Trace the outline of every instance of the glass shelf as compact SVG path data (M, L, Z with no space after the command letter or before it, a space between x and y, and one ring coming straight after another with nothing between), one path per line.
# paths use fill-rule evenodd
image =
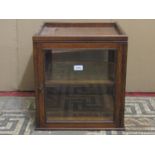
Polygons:
M79 80L81 81L75 80L62 80L64 81L60 80L49 80L45 82L45 86L48 87L50 87L54 85L62 84L63 85L64 84L73 85L77 84L75 85L80 84L98 84L113 85L114 83L114 82L110 80L88 80L90 81L86 80Z

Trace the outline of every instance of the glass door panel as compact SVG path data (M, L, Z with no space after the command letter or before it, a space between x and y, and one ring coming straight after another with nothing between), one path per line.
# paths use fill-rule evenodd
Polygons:
M45 105L46 119L48 122L57 121L105 121L113 121L114 109L115 98L114 94L115 88L115 68L116 49L50 49L46 50L45 48L44 53L45 53L44 57L45 67L44 65L45 75L45 83L44 87L45 91Z

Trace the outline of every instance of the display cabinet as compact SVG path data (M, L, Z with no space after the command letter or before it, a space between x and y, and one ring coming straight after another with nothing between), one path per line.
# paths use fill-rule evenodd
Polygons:
M127 37L118 24L114 23L45 23L42 27L39 33L34 36L33 35L34 58L36 102L36 129L53 129L60 130L69 129L73 130L84 129L89 130L112 129L124 129L124 108L125 88L126 70L127 48Z

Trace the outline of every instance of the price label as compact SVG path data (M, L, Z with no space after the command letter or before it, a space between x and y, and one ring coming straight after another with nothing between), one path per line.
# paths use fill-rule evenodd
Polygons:
M83 71L83 65L74 65L73 68L74 71Z

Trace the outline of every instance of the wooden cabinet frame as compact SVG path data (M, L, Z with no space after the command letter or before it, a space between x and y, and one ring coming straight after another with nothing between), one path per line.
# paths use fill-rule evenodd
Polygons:
M127 55L127 37L124 33L116 23L109 23L109 25L117 27L118 32L121 33L117 36L89 37L75 37L77 36L71 37L45 37L37 35L33 37L34 59L35 78L36 106L36 128L39 129L68 130L75 130L80 129L85 130L89 130L112 129L124 129L124 114L125 92L126 69ZM114 117L114 121L110 122L77 122L56 122L51 123L47 122L45 113L44 92L44 84L45 80L44 73L44 49L52 49L54 48L60 48L58 49L65 48L69 49L76 48L97 48L116 49L116 74L115 72L116 77L115 98ZM76 23L69 25L70 26L97 26L104 25L104 23L99 23L95 25L92 23L84 23L82 24ZM62 25L66 27L68 23L46 23L45 25L60 26ZM43 26L42 31L44 27Z

